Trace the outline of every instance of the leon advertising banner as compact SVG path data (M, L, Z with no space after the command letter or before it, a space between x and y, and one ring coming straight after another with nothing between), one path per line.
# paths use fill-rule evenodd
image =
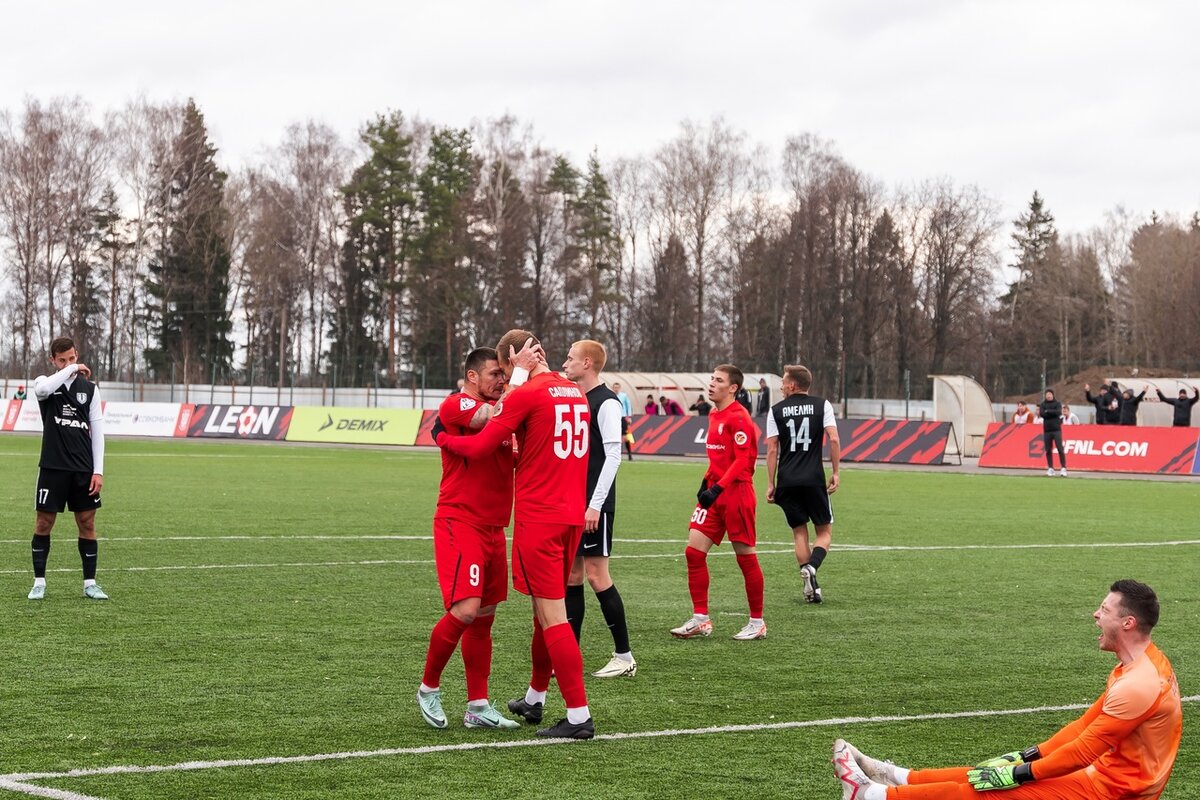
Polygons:
M293 410L291 406L276 406L205 404L182 404L174 430L175 437L227 438L283 440L288 429Z
M415 444L422 419L422 410L409 409L310 407L295 407L286 436L287 441L323 442L355 444L410 445Z
M1189 428L1078 425L1063 427L1064 448L1068 469L1139 473L1195 474L1197 469L1197 441L1200 436L1200 430ZM991 423L988 429L979 463L980 467L1046 469L1042 425Z

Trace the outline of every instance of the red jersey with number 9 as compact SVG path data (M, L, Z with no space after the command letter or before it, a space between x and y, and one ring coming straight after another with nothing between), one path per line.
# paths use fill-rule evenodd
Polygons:
M553 372L538 374L510 393L498 404L490 422L516 434L520 449L515 476L515 520L520 523L535 522L568 525L583 525L586 508L586 488L589 441L590 411L586 398L578 386Z
M507 527L511 516L513 500L513 453L509 442L505 442L493 452L481 458L470 460L442 450L443 477L440 486L437 508L433 518L458 520L491 526ZM470 428L470 421L486 401L477 400L465 393L449 395L439 408L439 416L448 433L456 435L473 435L479 432Z

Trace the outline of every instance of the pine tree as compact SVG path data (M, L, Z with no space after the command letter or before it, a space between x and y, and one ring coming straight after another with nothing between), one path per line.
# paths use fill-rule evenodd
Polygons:
M383 370L392 385L396 382L401 300L407 286L407 271L417 219L411 135L400 112L379 116L365 127L360 137L369 153L342 191L347 222L347 235L339 261L337 282L334 288L330 354L339 384L355 385L372 380Z
M166 182L160 191L158 212L162 238L158 260L150 265L150 311L157 329L158 347L145 351L149 367L160 377L170 376L172 364L181 368L181 380L194 383L208 378L211 373L227 374L232 360L231 323L228 307L230 259L223 191L227 175L215 165L216 148L209 142L203 115L191 99L185 109L182 129L173 142Z
M443 129L435 132L431 138L427 164L418 179L420 208L422 219L414 262L411 299L412 311L411 354L413 363L423 365L430 380L439 385L452 386L461 373L461 364L470 344L464 335L466 311L478 303L478 288L469 268L475 250L471 228L474 215L472 204L479 168L473 152L470 133L465 130Z
M614 287L619 242L614 232L612 194L597 157L594 153L588 160L588 171L581 190L573 201L573 226L570 232L571 245L575 254L573 261L577 271L578 295L571 299L580 304L587 327L579 332L588 339L600 336L600 318L602 309L615 300Z

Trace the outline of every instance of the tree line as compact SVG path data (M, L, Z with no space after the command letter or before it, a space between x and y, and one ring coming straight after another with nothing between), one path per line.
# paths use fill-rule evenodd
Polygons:
M1087 233L1059 234L1048 204L1037 192L1016 220L1000 220L996 202L978 187L935 178L913 186L886 187L844 160L830 143L808 133L789 138L777 152L755 145L723 119L682 123L674 137L644 155L574 163L511 116L454 129L391 110L365 123L352 143L314 120L291 125L278 144L249 163L223 169L199 105L135 101L99 117L79 98L59 98L0 113L0 371L21 376L40 372L48 339L71 334L100 375L113 379L188 382L239 380L284 385L452 386L466 352L516 326L537 331L556 358L577 338L597 338L609 347L611 369L698 372L728 360L748 371L777 371L784 362L808 363L829 396L924 396L929 373L969 373L997 396L1029 392L1093 364L1142 364L1195 372L1200 357L1200 219L1138 218L1118 208Z

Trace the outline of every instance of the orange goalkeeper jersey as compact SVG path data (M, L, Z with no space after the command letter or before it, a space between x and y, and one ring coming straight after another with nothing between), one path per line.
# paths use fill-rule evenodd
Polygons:
M1109 675L1105 692L1080 718L1066 726L1039 747L1043 757L1031 765L1034 777L1044 779L1084 769L1101 797L1135 800L1154 800L1162 793L1175 760L1182 734L1182 711L1179 687L1169 660L1152 642L1144 652L1128 665L1117 665Z

